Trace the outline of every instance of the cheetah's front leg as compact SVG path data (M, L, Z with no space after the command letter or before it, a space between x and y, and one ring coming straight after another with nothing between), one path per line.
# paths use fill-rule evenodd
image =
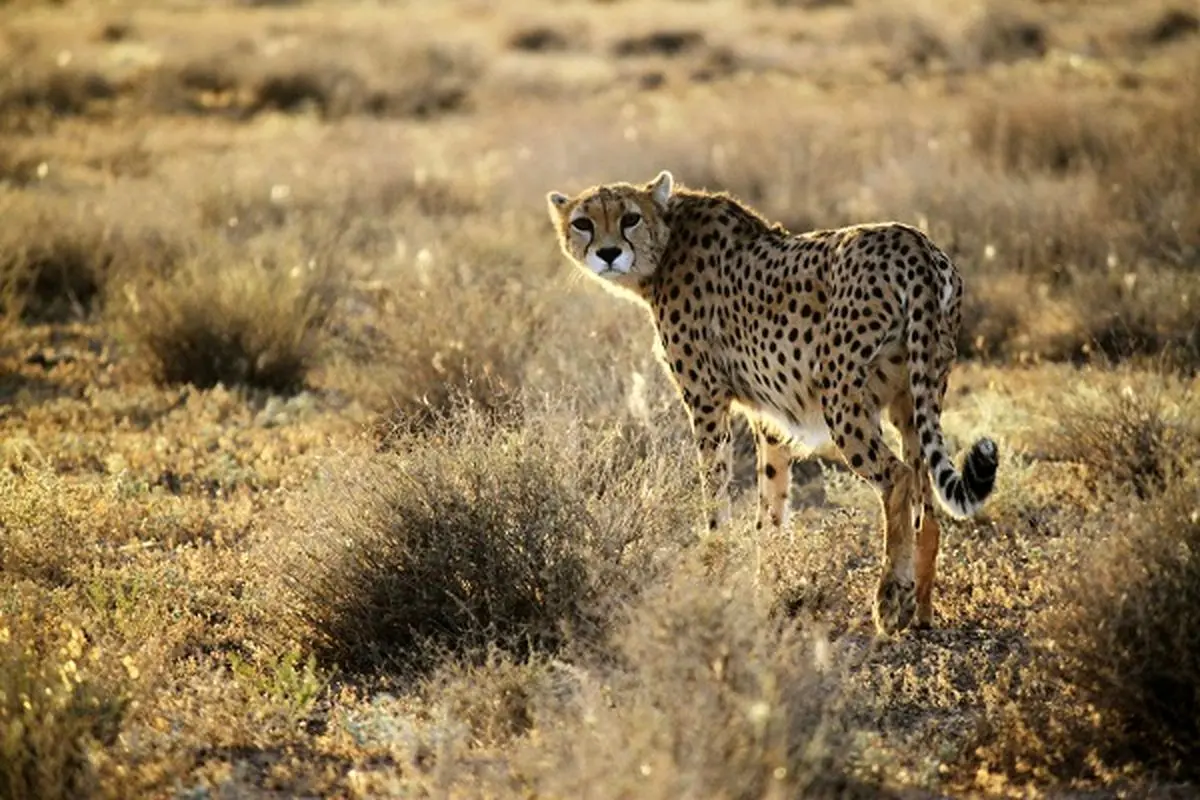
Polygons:
M707 520L709 530L715 530L731 519L731 503L729 493L729 486L732 470L732 460L731 433L728 403L718 405L706 400L687 403L689 409L698 455L704 500L708 507Z

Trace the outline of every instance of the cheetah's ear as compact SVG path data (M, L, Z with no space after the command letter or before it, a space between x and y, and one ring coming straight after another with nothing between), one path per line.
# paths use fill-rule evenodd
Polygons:
M569 197L557 191L554 191L547 194L547 199L548 207L552 220L558 220L561 216L563 211L570 201Z
M652 198L656 205L663 209L667 207L673 188L674 181L673 177L669 171L662 170L650 185L649 188Z

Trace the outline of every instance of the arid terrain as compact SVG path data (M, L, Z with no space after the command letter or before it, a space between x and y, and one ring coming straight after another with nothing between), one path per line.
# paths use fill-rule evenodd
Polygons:
M486 797L490 798L1195 797L1200 784L1200 8L1151 0L687 0L22 2L0 1L0 798ZM797 464L791 535L761 538L754 531L750 439L740 429L736 523L716 536L703 531L688 420L653 357L647 315L572 272L555 244L544 195L604 181L647 181L665 167L686 186L728 190L795 231L889 218L921 226L954 257L966 280L965 320L943 422L952 452L987 433L1002 449L997 489L978 519L944 522L934 630L876 638L869 607L880 566L880 512L873 492L832 459Z

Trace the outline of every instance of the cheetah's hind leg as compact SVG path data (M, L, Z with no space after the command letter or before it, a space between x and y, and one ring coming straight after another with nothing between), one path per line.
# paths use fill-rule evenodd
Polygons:
M756 449L758 504L756 527L759 531L768 526L774 534L788 529L790 506L791 467L794 456L791 446L772 427L752 416L749 420L754 436Z

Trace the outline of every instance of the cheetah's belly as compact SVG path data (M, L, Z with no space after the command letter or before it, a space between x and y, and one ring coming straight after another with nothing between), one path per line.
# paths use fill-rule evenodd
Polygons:
M831 443L831 435L822 413L818 408L801 415L782 413L777 409L759 404L743 406L745 411L761 420L774 430L791 445L812 451L820 449Z

